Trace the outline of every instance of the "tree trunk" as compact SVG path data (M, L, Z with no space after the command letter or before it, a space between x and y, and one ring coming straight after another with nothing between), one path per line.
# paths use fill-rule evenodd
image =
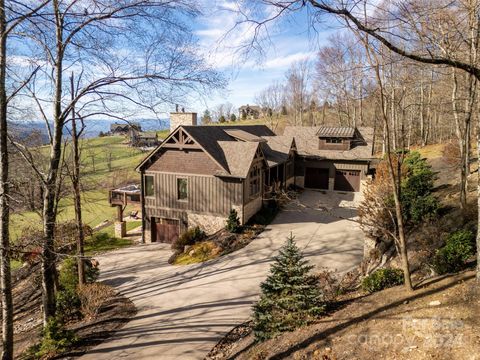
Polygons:
M404 225L402 209L400 188L401 184L401 163L397 158L397 174L395 174L391 152L390 132L388 115L387 114L388 110L386 105L384 89L380 71L380 63L376 54L371 52L368 43L368 39L361 38L364 44L368 59L370 64L374 69L376 78L380 93L381 114L384 126L385 146L386 154L391 184L393 191L398 232L398 247L401 259L402 269L404 273L405 287L408 291L413 291L408 257L407 244Z
M74 108L72 111L72 133L73 159L74 163L73 166L72 183L74 194L75 215L77 231L77 255L78 269L79 285L83 285L86 281L85 277L84 260L84 233L82 217L80 180L80 161L78 141L78 134L76 124L76 114ZM73 101L74 95L74 78L72 73L71 80L71 95Z
M476 280L480 286L480 226L478 226L480 223L480 211L477 211L477 234L476 239L477 255L477 259ZM480 170L480 120L477 120L477 161ZM477 204L479 210L480 208L480 176L478 176L477 185Z
M55 14L56 22L56 56L54 76L55 76L54 103L53 113L54 127L52 143L50 151L50 157L48 173L45 183L44 198L44 240L42 252L42 269L43 321L45 326L50 318L54 316L56 311L55 296L56 270L56 259L54 246L55 228L56 224L57 180L61 158L62 150L62 133L64 122L61 116L62 84L63 50L62 40L63 34L62 30L63 26L59 7L58 0L53 0L53 10Z
M0 275L2 314L2 360L13 359L13 310L10 259L9 218L9 177L7 123L6 71L7 62L6 57L6 37L5 32L6 28L5 7L4 0L0 0L0 102L0 238L0 244L1 248L0 255Z
M466 200L467 194L466 187L467 177L465 165L466 165L465 159L466 153L466 145L465 132L467 125L466 123L460 121L459 116L459 112L457 104L458 100L458 82L456 73L456 69L452 69L452 98L451 96L453 114L455 122L455 127L458 143L460 154L460 203L462 210L466 210Z

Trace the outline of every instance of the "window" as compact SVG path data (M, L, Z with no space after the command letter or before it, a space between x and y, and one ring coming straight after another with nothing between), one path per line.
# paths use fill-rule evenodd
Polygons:
M187 200L188 196L188 182L186 178L177 178L177 199L180 200Z
M260 179L261 171L260 167L258 165L254 165L251 170L249 175L250 177L249 185L250 185L249 193L250 197L253 197L257 195L260 191L260 187L261 183Z
M149 175L145 175L144 178L145 196L149 197L150 196L154 196L154 176Z
M343 142L342 139L336 138L327 138L326 141L326 143L335 144L341 144Z

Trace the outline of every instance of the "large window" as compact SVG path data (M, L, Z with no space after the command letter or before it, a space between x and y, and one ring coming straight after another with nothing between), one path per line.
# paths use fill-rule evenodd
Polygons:
M154 176L150 175L145 175L144 178L145 196L154 196Z
M251 170L249 175L250 177L249 185L250 185L249 193L250 197L254 197L258 195L261 189L261 170L259 166L258 165L254 165Z
M187 200L188 196L188 180L185 178L177 178L177 196L178 200Z

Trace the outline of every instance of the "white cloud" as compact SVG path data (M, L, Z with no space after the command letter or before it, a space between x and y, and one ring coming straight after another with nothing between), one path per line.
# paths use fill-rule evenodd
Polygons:
M315 54L315 52L298 52L300 53L295 53L285 56L281 56L270 59L265 62L263 67L266 69L272 69L285 68L289 67L293 63L299 61L311 59Z

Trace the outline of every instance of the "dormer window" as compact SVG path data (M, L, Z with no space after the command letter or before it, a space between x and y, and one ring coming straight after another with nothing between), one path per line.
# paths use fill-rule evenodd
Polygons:
M342 144L343 142L344 141L340 138L327 138L326 141L327 144Z

